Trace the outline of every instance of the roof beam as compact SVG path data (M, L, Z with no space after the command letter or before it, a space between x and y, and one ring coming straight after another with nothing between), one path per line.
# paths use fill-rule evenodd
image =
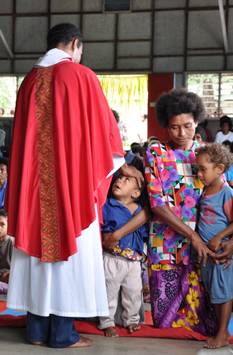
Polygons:
M224 43L225 53L228 53L228 40L227 35L226 24L224 15L224 11L223 4L222 0L218 0L219 6L220 17L222 30L223 39Z
M1 29L0 27L0 36L4 44L7 51L11 58L14 58L14 55L9 46Z

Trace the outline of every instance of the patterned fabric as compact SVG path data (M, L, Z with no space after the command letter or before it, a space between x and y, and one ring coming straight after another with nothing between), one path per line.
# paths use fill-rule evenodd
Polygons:
M190 329L205 335L215 334L218 328L217 319L202 281L200 266L195 264L193 256L190 251L190 244L185 237L175 231L162 221L158 216L154 215L150 223L149 238L149 256L148 260L152 311L152 316L155 327L161 328L182 327ZM148 148L146 153L145 174L151 208L162 206L166 204L178 218L195 230L198 205L203 186L196 175L195 150L199 144L195 141L193 147L188 151L173 150L168 143L158 143Z
M195 153L195 148L199 146L196 141L190 151L172 150L168 143L157 143L147 149L146 154L146 161L145 174L150 202L151 208L162 206L166 204L178 218L195 230L198 204L203 187L203 185L196 176ZM189 264L190 252L190 244L185 237L173 230L169 227L155 215L152 219L149 234L149 254L151 255L150 264L154 265L159 264L177 264L181 263L187 265Z
M59 243L59 238L58 221L55 188L53 157L52 130L51 96L50 87L52 75L52 67L47 67L49 68L38 69L38 72L36 84L36 105L38 125L38 147L39 169L40 191L41 216L42 254L41 261L50 262L55 262L60 260Z
M127 223L136 215L143 209L139 204L135 212L132 215L128 208L114 198L108 198L105 204L102 209L103 215L103 220L104 224L101 228L102 235L106 233L111 233L125 225ZM144 243L148 236L148 227L146 223L132 233L128 234L120 239L118 244L110 254L117 256L121 256L128 259L133 260L142 260L143 247Z
M200 266L191 265L178 267L174 268L174 265L159 265L163 269L159 272L152 270L150 276L151 299L152 315L155 327L166 329L166 328L179 327L189 329L207 336L214 334L218 331L218 322L213 307L210 302L208 294L205 289L202 280Z

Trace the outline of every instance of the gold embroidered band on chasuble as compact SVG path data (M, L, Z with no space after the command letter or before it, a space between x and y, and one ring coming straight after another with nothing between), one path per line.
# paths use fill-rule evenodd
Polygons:
M48 262L55 262L60 261L59 236L59 231L57 207L56 201L55 180L55 175L53 157L53 147L52 124L51 90L52 71L53 67L49 67L47 68L39 68L36 81L36 110L38 126L38 152L39 174L40 195L41 215L41 226L42 250L41 261Z

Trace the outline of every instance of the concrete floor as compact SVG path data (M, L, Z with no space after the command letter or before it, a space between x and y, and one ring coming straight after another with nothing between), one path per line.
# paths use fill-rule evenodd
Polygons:
M26 337L26 328L20 328L0 327L0 355L14 355L19 353L23 354L44 355L67 354L71 355L77 352L86 355L120 355L118 354L131 355L153 354L156 355L228 355L233 354L233 344L228 347L214 350L203 349L204 342L193 341L189 340L156 339L152 338L125 338L121 337L117 339L111 339L96 335L90 335L95 342L95 346L81 349L70 349L66 348L58 349L54 349L50 348L45 345L37 346L29 344Z
M111 339L97 335L89 335L83 334L84 336L91 337L95 342L95 346L81 349L67 349L69 348L55 349L50 348L45 344L40 346L36 346L28 343L26 333L26 328L0 327L0 355L15 355L19 353L26 355L32 354L35 355L44 355L67 354L71 355L77 352L81 354L88 355L140 355L148 354L159 355L233 355L233 344L227 347L215 350L203 349L205 342L186 340L160 339L158 338L128 338L120 337L116 339ZM146 310L150 311L150 304L144 304ZM2 295L1 300L5 300Z

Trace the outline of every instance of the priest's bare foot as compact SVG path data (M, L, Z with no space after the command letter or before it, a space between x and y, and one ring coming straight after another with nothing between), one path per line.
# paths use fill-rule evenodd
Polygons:
M79 341L76 343L69 346L67 347L71 348L76 347L74 348L79 347L85 347L92 346L96 343L90 338L88 338L81 336Z
M139 324L131 324L127 327L129 331L129 333L133 333L135 331L139 330L141 328Z
M30 341L31 344L36 345L40 345L44 343L42 342L36 342Z
M114 327L109 327L105 329L104 330L105 336L108 337L116 338L119 337L119 336Z
M220 348L224 346L227 346L229 343L227 336L225 337L220 336L217 334L218 335L214 337L203 347L207 348L212 349Z

